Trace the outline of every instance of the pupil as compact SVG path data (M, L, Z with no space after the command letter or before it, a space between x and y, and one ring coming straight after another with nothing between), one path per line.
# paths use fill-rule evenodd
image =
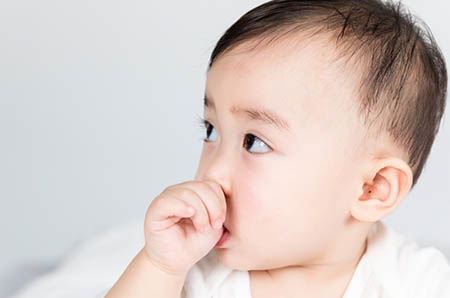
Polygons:
M252 144L254 140L254 136L252 135L248 135L246 142L247 147L248 146L252 146L250 145Z
M208 126L207 131L207 136L208 138L211 132L211 128L212 130L211 126Z

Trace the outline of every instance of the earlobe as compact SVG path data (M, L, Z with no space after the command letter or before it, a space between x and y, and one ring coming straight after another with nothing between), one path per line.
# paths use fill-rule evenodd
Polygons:
M387 158L378 161L372 169L372 179L365 181L362 187L362 192L355 200L350 211L353 217L360 221L369 222L375 222L388 215L395 210L410 190L412 183L412 172L408 164L401 159L397 158Z

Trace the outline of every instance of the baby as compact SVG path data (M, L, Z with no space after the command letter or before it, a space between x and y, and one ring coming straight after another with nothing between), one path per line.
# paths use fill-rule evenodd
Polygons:
M206 131L201 159L194 180L167 187L149 206L144 223L145 245L105 297L328 297L412 297L423 292L424 297L450 297L450 267L442 253L435 249L422 251L420 261L414 262L415 246L378 221L395 211L418 180L429 154L445 108L447 77L444 59L430 32L419 27L417 21L398 4L376 0L344 0L326 1L274 0L256 7L237 20L221 37L212 53L207 74L204 102L204 117L201 121ZM433 257L433 267L424 263L425 255Z

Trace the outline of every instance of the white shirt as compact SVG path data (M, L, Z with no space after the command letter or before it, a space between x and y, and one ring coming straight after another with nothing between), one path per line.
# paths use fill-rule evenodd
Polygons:
M355 271L343 298L450 298L450 265L443 253L434 247L419 247L415 241L408 239L380 221L374 225L368 236L368 246ZM90 298L103 298L144 245L143 223L141 219L113 228L106 232L91 238L78 248L69 254L56 270L30 282L11 298L62 298ZM218 262L214 249L189 270L181 295L182 298L251 298L249 275L247 271L239 271L229 268Z
M396 232L381 221L373 225L368 235L368 243L367 250L360 260L345 293L343 298L441 298L450 298L450 266L448 261L441 251L433 247L419 248L417 243ZM235 298L251 298L249 275L247 271L239 271L230 269L219 262L215 255L215 250L213 250L192 267L188 274L184 287L183 298Z

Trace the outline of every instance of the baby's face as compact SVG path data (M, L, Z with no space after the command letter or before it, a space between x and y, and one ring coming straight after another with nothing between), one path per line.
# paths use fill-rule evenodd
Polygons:
M211 180L221 185L227 200L227 216L224 224L231 231L231 236L224 246L216 249L217 256L227 266L240 270L261 270L288 266L294 264L313 264L343 231L351 218L349 211L351 205L361 192L361 150L358 146L364 135L356 113L355 99L353 93L357 79L352 72L328 63L332 51L331 47L311 41L305 41L306 47L296 49L288 39L272 46L254 51L237 53L236 49L216 61L208 73L206 85L206 96L210 102L204 113L204 118L211 124L205 136L208 142L204 143L200 161L195 180ZM268 111L267 115L244 111L251 110ZM280 118L277 124L269 118L276 116ZM258 115L267 121L255 120Z

